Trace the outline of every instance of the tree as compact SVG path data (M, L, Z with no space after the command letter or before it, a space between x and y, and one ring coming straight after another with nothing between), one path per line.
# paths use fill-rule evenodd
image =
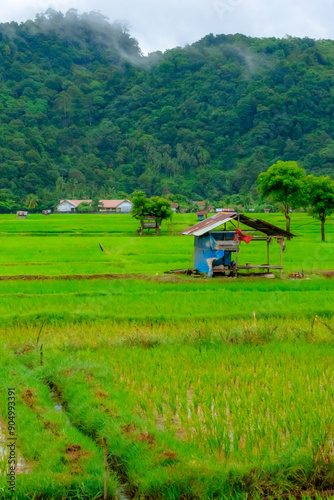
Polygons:
M268 198L275 202L282 203L286 220L286 230L290 232L290 210L301 207L304 203L305 199L305 173L304 169L300 168L295 161L278 161L277 163L272 165L266 172L261 173L258 177L258 184L260 193L262 198Z
M326 219L334 213L334 181L328 176L322 176L316 177L310 174L307 178L307 186L308 202L310 206L309 213L315 218L321 219L321 241L325 241L325 225Z
M88 213L93 211L91 203L85 202L83 202L78 205L77 210L80 213Z
M160 225L162 221L171 217L173 213L171 209L171 205L169 201L161 197L154 196L156 197L147 198L144 192L140 191L136 191L132 199L133 204L132 211L132 216L139 220L143 220L147 216L151 216L156 217L159 225Z
M102 203L101 205L99 198L95 197L93 197L91 204L91 210L94 212L98 212L100 207L102 207Z
M19 209L19 205L18 204L16 200L15 202L14 196L11 192L10 190L4 189L0 189L0 212L3 213L10 213L11 211Z
M26 205L28 209L35 209L38 204L39 199L37 195L33 194L29 194L26 198Z

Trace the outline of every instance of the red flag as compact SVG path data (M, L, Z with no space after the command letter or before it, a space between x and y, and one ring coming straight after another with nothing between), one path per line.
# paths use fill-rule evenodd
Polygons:
M234 241L237 241L238 237L247 244L253 239L253 236L251 235L247 235L243 234L239 228L237 228L234 237Z

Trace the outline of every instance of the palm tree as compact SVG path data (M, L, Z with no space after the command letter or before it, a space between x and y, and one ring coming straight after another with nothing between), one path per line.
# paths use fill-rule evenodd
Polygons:
M39 199L37 195L35 194L29 194L26 199L26 205L28 209L35 209L38 204Z

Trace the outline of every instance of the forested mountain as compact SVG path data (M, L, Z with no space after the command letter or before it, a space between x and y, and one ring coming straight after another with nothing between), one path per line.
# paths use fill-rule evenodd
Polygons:
M278 160L296 160L309 173L334 175L334 42L329 40L252 38L241 35L209 35L193 45L142 56L137 42L123 25L108 22L102 15L95 13L79 15L72 9L66 15L50 10L33 21L0 24L0 210L15 208L31 193L38 197L40 207L46 207L62 198L107 198L129 195L136 189L144 190L149 195L174 194L193 199L221 200L225 195L238 194L254 197L257 175Z

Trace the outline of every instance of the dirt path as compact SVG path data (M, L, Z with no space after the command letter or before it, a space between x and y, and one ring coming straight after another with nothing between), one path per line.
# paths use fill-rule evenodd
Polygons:
M110 280L127 279L131 279L162 282L172 282L185 281L182 277L176 276L170 276L160 275L156 276L137 274L89 274L87 275L58 275L54 276L42 275L10 275L12 276L4 275L0 276L0 281L28 281L37 280L41 281L48 280L90 280L103 279Z

